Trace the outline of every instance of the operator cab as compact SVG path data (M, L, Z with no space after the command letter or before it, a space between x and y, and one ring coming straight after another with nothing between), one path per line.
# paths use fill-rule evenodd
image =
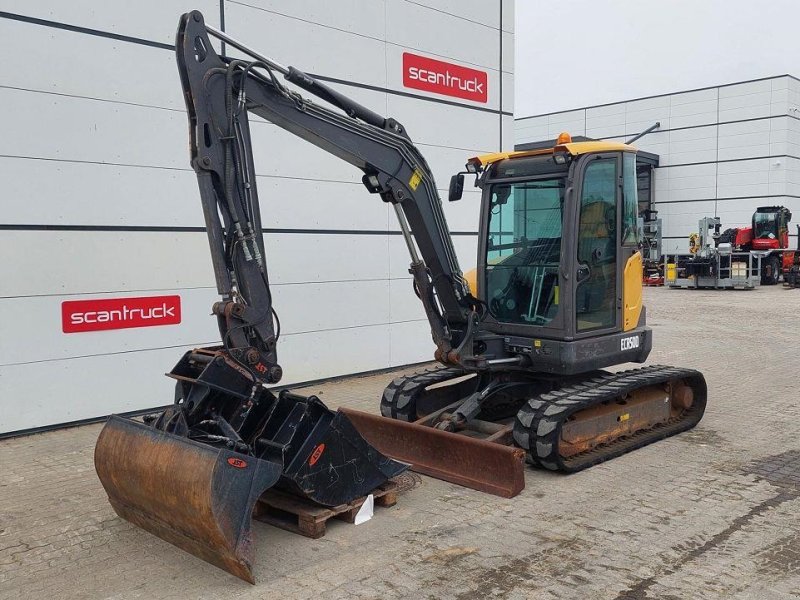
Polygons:
M477 283L478 296L488 305L487 328L499 334L568 340L630 330L639 325L639 312L626 315L625 304L636 304L636 311L641 311L641 273L637 272L638 290L629 290L625 298L623 282L631 261L641 266L637 222L636 149L625 144L605 142L572 142L568 134L561 134L554 148L508 153L500 153L473 158L468 164L480 172L478 184L483 190L479 252Z
M792 213L787 208L780 206L772 206L770 207L759 207L753 215L752 225L753 235L753 249L760 250L788 248L788 228Z

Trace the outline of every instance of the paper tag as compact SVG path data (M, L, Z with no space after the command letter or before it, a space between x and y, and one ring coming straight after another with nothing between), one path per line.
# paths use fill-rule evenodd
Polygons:
M373 515L374 505L374 498L372 494L369 494L356 515L354 522L355 525L358 525L367 521L371 519Z

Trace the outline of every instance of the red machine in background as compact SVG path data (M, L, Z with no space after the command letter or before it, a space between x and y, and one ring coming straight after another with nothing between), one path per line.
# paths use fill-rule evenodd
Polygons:
M788 274L794 262L794 251L788 251L789 243L789 225L792 215L788 208L781 206L757 207L752 219L751 227L731 228L724 231L718 239L718 243L730 243L734 251L742 251L747 252L754 251L762 253L761 266L761 285L774 285L778 283L781 273Z
M791 288L800 288L800 225L797 225L798 243L797 250L794 252L788 252L784 254L784 286Z

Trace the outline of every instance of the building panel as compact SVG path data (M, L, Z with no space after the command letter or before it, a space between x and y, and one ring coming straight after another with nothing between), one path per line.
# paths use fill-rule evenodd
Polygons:
M667 158L663 161L663 165L690 165L705 162L716 162L718 157L718 125L707 125L681 129L675 129L668 132L668 150Z
M26 58L23 63L37 68L20 68L20 62L13 60L0 61L0 80L3 86L51 93L170 108L183 112L184 104L178 80L178 75L174 53L163 48L124 42L110 38L23 22L0 19L0 39L15 39L15 53ZM75 71L84 71L92 76L76 77Z
M585 111L585 133L579 134L594 139L600 139L611 138L625 134L626 112L625 104L612 104L598 107L588 108ZM553 120L554 114L551 118L551 123Z
M284 23L289 19L315 24L319 26L383 40L385 33L385 0L376 0L366 3L361 0L338 0L334 2L287 2L283 0L250 0L246 1L226 0L224 6L226 14L226 28L233 32L234 28L227 17L241 8L243 14L247 14L247 9L260 11L265 13L262 18L268 20L273 16L277 24Z
M12 13L25 17L46 20L60 24L95 30L102 33L133 37L163 45L174 45L175 33L180 15L190 10L200 10L204 15L208 23L217 28L220 26L220 0L193 0L189 3L182 0L139 0L132 2L98 3L94 0L72 0L65 2L54 0L0 0L0 11Z
M548 123L549 116L548 115L523 118L515 121L514 136L515 145L528 142L548 139L549 130Z
M391 362L391 349L390 338L391 324L384 324L325 331L295 334L288 334L282 338L278 345L279 360L285 372L281 384L290 384L333 377L343 374L357 373L386 368ZM427 359L432 342L419 348L419 340L407 340L413 345L408 351L408 355L420 357L416 359L410 359L406 364Z
M660 130L670 130L670 97L666 96L651 98L625 103L625 128L624 133L628 136L634 136L646 130L651 127L656 123L660 123Z
M0 255L5 257L23 254L22 260L0 260L1 295L18 297L47 295L86 294L97 292L127 293L139 290L207 287L215 285L210 260L202 260L208 253L208 241L204 232L136 231L57 231L22 230L18 231L4 231L0 237Z
M714 124L718 122L717 114L718 102L718 88L708 89L674 94L669 96L670 100L670 127L674 129Z
M182 346L141 351L87 356L83 358L31 362L0 367L0 385L3 392L0 396L0 431L6 433L95 418L99 415L132 411L171 404L174 396L174 381L163 375L181 358ZM34 384L36 394L29 393ZM212 340L195 340L201 342Z
M241 41L282 64L294 66L308 73L384 87L386 82L385 42L383 38L383 28L379 19L373 38L347 30L334 28L237 3L225 2L226 31ZM370 13L364 13L360 17L366 23Z
M587 119L587 111L583 110L574 110L565 112L548 115L548 130L547 139L555 139L561 132L566 131L570 132L574 135L586 135Z
M499 29L474 21L468 20L412 2L402 2L391 1L386 3L386 21L392 25L386 30L386 40L388 44L447 60L487 69L498 69L500 48ZM484 6L481 13L491 11L497 14L495 20L499 18L499 4ZM463 44L458 36L463 36L471 42Z
M204 227L203 213L198 209L197 180L194 171L188 167L188 155L185 168L155 168L83 161L0 156L0 172L8 174L5 178L3 196L11 200L3 204L2 221L5 225L39 224L72 226Z
M50 159L146 166L185 168L187 163L186 141L187 137L186 116L178 111L41 93L9 88L0 88L0 103L4 108L0 121L3 131L0 141L0 155Z
M430 339L430 328L427 320L415 320L389 324L389 339L390 359L393 364L410 364L424 360L433 360L433 345L429 344L429 349L421 359L419 354L411 350L420 338Z

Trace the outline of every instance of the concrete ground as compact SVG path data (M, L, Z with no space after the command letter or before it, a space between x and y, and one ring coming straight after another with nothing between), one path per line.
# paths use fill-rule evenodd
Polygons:
M92 453L100 424L0 442L0 599L37 598L177 598L477 598L673 599L695 598L775 599L800 597L800 379L800 291L766 287L753 291L686 291L646 289L650 323L656 335L650 362L693 367L704 371L710 392L707 414L696 429L578 474L566 476L527 469L525 491L513 500L501 499L425 477L414 476L415 487L401 495L395 507L377 510L374 519L359 527L334 520L324 538L312 540L255 522L256 586L248 585L118 518L109 505L93 470ZM379 396L391 373L311 387L331 406L346 405L377 412Z

